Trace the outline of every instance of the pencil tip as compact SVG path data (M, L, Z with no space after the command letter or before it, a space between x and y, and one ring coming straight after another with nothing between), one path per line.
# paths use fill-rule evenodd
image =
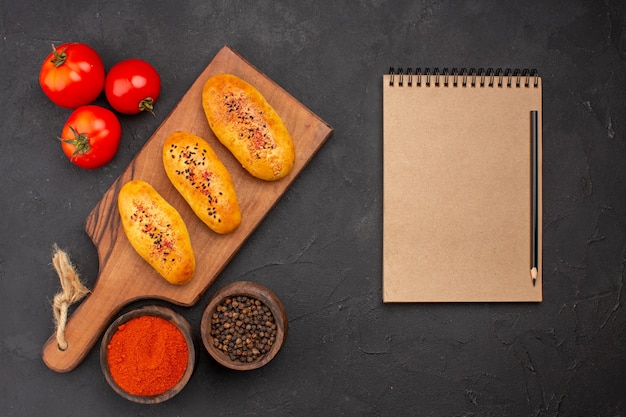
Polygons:
M533 284L533 286L536 286L536 282L538 275L538 270L536 267L532 267L530 273L531 271L531 276Z

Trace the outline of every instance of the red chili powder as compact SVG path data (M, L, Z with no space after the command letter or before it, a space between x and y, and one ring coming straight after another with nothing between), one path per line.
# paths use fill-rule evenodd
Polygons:
M112 377L119 387L130 394L141 396L152 396L161 394L179 382L186 370L188 358L188 347L184 336L176 326L163 318L152 316L140 316L120 325L108 344L108 363Z

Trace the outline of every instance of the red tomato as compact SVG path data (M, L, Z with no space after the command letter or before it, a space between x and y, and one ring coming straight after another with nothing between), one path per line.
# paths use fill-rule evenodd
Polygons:
M65 124L61 134L62 148L66 156L77 166L87 169L97 168L107 163L114 157L118 150L121 134L121 125L117 117L111 110L95 105L81 106L71 114Z
M105 73L103 62L98 54L90 46L80 43L65 43L56 48L52 44L52 51L43 63L39 75L40 86L46 95L56 104L65 108L74 108L91 103L99 96L104 87Z
M105 85L105 94L110 105L118 112L128 114L135 114L144 111L148 111L153 112L153 106L159 96L161 87L160 76L153 66L145 61L138 59L128 59L118 63L111 68L106 76Z

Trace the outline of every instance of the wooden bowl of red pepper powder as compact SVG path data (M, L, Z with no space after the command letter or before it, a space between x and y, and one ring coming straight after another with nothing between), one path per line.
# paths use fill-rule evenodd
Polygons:
M189 323L180 315L168 308L157 306L146 306L123 314L110 325L103 337L100 354L101 368L108 383L118 394L127 399L138 403L149 404L160 403L173 397L184 388L191 376L195 363L195 351Z
M217 291L210 299L201 319L201 334L204 346L210 355L221 365L228 368L242 371L256 369L265 365L274 358L281 348L287 333L288 323L285 309L281 301L272 291L257 283L246 281L240 281L228 285Z

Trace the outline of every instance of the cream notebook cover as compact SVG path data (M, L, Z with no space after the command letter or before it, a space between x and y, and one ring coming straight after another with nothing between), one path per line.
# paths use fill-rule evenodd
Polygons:
M449 70L404 71L392 69L383 79L383 164L383 302L542 302L542 179L541 175L542 147L542 81L535 71ZM533 109L537 115L535 128L530 124ZM534 284L531 274L534 264L538 275Z

